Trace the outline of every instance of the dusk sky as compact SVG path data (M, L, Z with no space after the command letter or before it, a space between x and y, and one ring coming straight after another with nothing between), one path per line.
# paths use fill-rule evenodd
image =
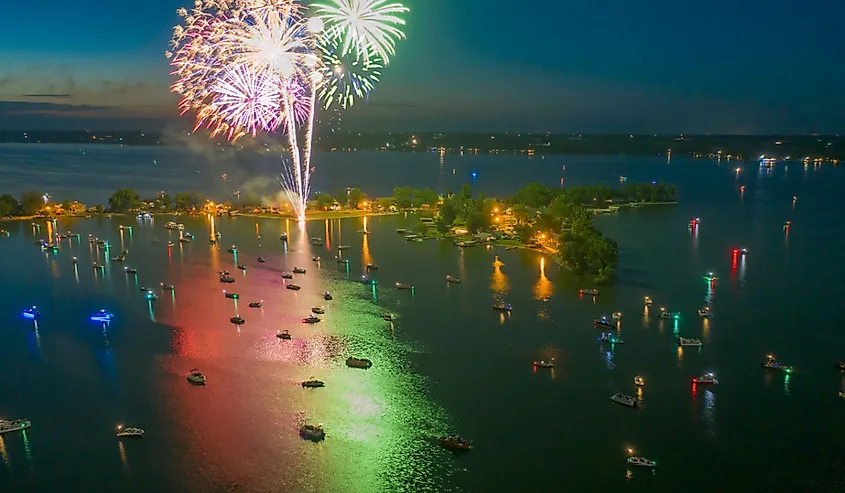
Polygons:
M845 131L845 98L842 94L845 48L841 27L845 14L845 2L833 0L712 0L705 2L607 0L603 2L548 0L407 0L407 39L398 43L397 52L368 104L359 104L344 116L344 130L381 131L514 131L664 133L839 133ZM178 7L192 5L184 0L151 0L136 2L94 0L23 2L15 0L4 3L0 47L0 129L160 129L176 118L176 96L169 93L171 79L165 54Z

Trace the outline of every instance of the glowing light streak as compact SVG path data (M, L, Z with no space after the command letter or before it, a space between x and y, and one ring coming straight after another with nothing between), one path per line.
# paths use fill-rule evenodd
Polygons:
M385 64L389 63L389 57L395 54L395 40L406 38L404 34L397 26L404 26L405 22L399 15L406 13L410 10L399 3L387 3L387 0L332 0L327 4L318 4L313 6L325 25L325 36L341 39L341 54L346 55L352 53L359 59L367 61L369 56L374 53L382 58Z

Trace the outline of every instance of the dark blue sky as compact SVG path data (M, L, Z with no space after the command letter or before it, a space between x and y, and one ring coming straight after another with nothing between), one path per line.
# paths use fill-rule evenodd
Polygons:
M344 115L343 130L416 130L716 133L845 132L845 100L840 89L845 71L845 44L840 28L845 15L845 2L830 0L711 0L704 2L607 0L600 2L552 0L404 0L411 9L406 30L408 39L397 44L397 52L368 105L359 105ZM31 4L15 0L4 6L4 25L0 32L0 128L157 129L175 117L176 96L169 94L169 68L163 55L177 17L174 10L191 2L176 0L147 0L143 3L99 0L41 0L35 13Z

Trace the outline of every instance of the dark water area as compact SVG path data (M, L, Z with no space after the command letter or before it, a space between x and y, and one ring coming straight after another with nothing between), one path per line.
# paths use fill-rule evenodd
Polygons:
M753 166L697 160L565 157L542 160L511 156L447 156L441 168L438 155L327 154L315 178L324 188L368 183L378 194L399 183L443 189L471 182L490 195L509 193L526 181L574 184L661 180L679 185L681 204L628 209L596 220L603 232L619 242L621 254L618 281L594 299L577 294L590 284L558 269L550 259L533 252L479 247L459 249L446 242L409 243L394 230L416 225L415 215L296 223L275 219L178 217L197 238L191 243L176 243L177 232L164 229L167 215L144 221L131 217L0 223L12 236L0 239L0 328L5 342L0 347L0 417L31 419L30 431L1 435L0 492L121 491L295 491L300 492L493 491L843 491L843 375L832 366L845 356L844 318L837 303L845 294L842 254L844 213L835 200L845 181L841 168L780 164L769 172ZM56 199L61 190L92 194L126 176L140 189L179 188L192 180L148 166L142 174L104 160L96 173L83 166L62 179L55 159L29 151L34 167L27 176L18 166L10 183L46 183ZM622 346L602 344L592 319L620 311ZM456 456L440 448L435 437L454 431L473 441L473 451ZM634 375L645 377L641 409L627 409L608 400L616 392L635 394ZM319 445L301 440L296 431L302 422L324 423L328 438ZM58 252L41 252L34 240L71 229L82 237L60 242ZM628 448L659 463L656 471L630 470L625 463ZM769 352L796 368L792 375L766 372L759 366ZM118 441L113 434L118 423L147 429L142 441ZM302 290L286 290L280 274L297 266L308 270L293 280ZM200 368L208 378L207 387L192 387L184 378L190 368ZM348 356L371 358L375 366L366 372L345 367ZM368 263L378 264L376 289L358 283ZM117 315L106 328L87 319L100 308ZM711 370L721 382L714 386L693 385L691 379ZM312 306L326 307L319 325L301 324ZM677 336L702 338L703 348L677 348ZM21 317L21 310L34 304L42 311L36 325ZM305 390L299 383L313 376L326 382L325 389ZM660 306L682 314L677 323L656 317ZM141 164L152 151L131 149L124 155ZM87 242L88 234L110 241L111 253ZM556 358L554 370L534 369L533 360ZM490 308L498 300L514 305L508 317ZM711 319L700 319L695 311L709 301L714 308ZM232 270L235 284L219 284L217 271ZM157 289L159 300L144 301L140 286ZM8 145L0 150L4 176L9 167ZM732 261L732 248L748 248L749 254ZM224 288L241 294L237 303L222 296ZM125 264L107 260L128 248ZM238 328L227 320L237 313L247 321ZM396 281L415 285L412 292L394 289ZM697 232L687 230L691 217L702 219ZM712 285L701 277L711 270L720 278ZM324 237L323 247L310 246L308 237ZM213 231L223 235L218 246L207 241ZM446 284L447 273L462 278L462 284ZM277 339L279 330L290 330L292 341ZM123 272L126 265L139 269L137 279ZM380 317L389 311L398 317L392 325ZM645 311L642 297L651 295L655 304ZM173 294L159 289L160 282L176 286ZM225 250L235 243L238 259ZM246 306L263 299L262 309Z

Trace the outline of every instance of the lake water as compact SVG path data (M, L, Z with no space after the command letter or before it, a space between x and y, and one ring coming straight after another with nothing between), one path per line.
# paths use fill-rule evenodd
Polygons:
M513 492L522 491L843 491L843 375L832 365L845 357L842 325L844 212L835 199L845 184L842 168L780 164L769 172L747 165L699 160L609 157L444 156L377 153L320 155L316 183L329 190L349 185L380 195L400 184L446 189L470 182L490 195L511 193L526 181L574 184L661 180L679 185L681 204L627 210L596 220L604 233L620 242L618 282L595 299L578 297L578 289L589 286L534 252L479 248L459 249L446 242L407 243L395 230L417 224L414 215L297 224L279 220L246 218L181 218L197 240L166 247L177 234L163 228L168 216L145 222L129 217L80 219L63 223L2 222L12 237L0 239L1 277L0 417L31 419L33 429L0 439L0 491L55 492L123 491L368 492L419 491ZM76 149L58 146L0 146L0 170L7 191L34 188L91 202L128 183L144 192L188 186L214 192L213 180L201 183L192 163L157 168L152 161L180 163L180 150L93 147L71 165ZM592 319L622 311L621 335L626 344L613 347L600 343ZM474 450L458 457L441 449L434 438L453 431L473 440ZM646 378L641 410L614 405L608 397L617 392L634 393L633 376ZM139 269L137 280L85 239L88 234L110 241L113 256L128 248L126 264ZM33 241L72 228L83 239L62 242L57 254L41 252ZM324 423L328 437L320 445L300 440L296 429L304 421ZM769 351L797 369L791 376L766 372L759 367ZM656 472L627 469L627 448L659 462ZM144 440L119 442L113 435L118 423L147 429ZM297 266L309 269L295 279L302 291L285 290L279 273ZM176 286L151 304L143 299L140 286L155 288L162 282ZM323 322L309 327L299 322L312 306L326 306ZM369 262L378 264L376 290L357 283ZM183 375L199 367L210 380L205 388L190 387ZM87 319L101 307L115 313L117 319L106 328ZM346 368L346 356L367 357L375 363L368 372ZM678 350L677 335L702 338L703 348ZM690 379L712 370L720 385L693 387ZM682 314L677 324L656 318L659 305ZM43 313L36 326L19 313L35 303ZM299 383L313 376L327 382L325 389L304 390ZM515 306L506 318L490 308L499 299ZM533 369L533 360L555 358L555 370ZM230 269L238 282L223 286L215 272ZM711 300L714 317L702 321L695 311ZM731 249L743 247L750 253L732 263ZM413 283L413 293L392 288L396 281ZM686 227L691 217L702 218L696 235ZM333 261L343 243L348 267ZM247 319L240 329L227 321L236 313ZM710 270L720 277L712 287L701 277ZM223 288L240 293L238 304L222 295ZM218 247L207 241L212 230L223 235ZM291 330L293 341L276 339L278 330ZM656 302L648 314L641 301L647 294ZM461 277L462 284L445 284L446 273ZM393 326L380 318L386 311L398 316ZM323 248L309 245L312 236L326 238ZM106 263L104 272L94 272L92 262ZM323 291L332 291L335 300L322 301ZM225 251L236 243L238 259ZM260 310L245 306L261 299Z

